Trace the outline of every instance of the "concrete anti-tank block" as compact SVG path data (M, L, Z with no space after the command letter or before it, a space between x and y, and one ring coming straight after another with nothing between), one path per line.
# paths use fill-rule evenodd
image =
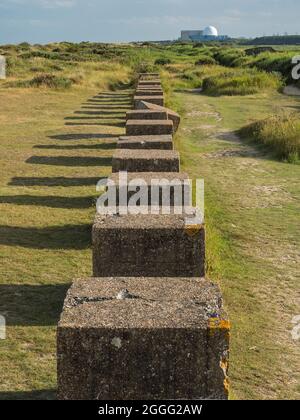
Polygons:
M222 296L218 287L205 279L197 278L113 278L87 278L74 281L67 294L57 331L58 391L58 399L63 400L193 400L218 399L224 400L228 398L228 381L227 372L229 352L229 340L230 324L223 308Z
M153 149L147 150L147 153L143 150L120 149L115 151L112 160L112 172L126 171L129 172L180 172L180 159L178 151L168 150L157 150Z
M180 123L180 115L174 111L168 108L161 106L158 104L152 103L149 101L141 101L138 105L139 109L144 109L161 111L165 111L168 115L168 119L173 121L174 129L175 133L177 131Z
M95 219L92 231L93 247L93 276L170 276L201 277L205 275L205 230L204 225L195 220L195 224L189 224L186 220L190 220L186 214L143 214L105 215L97 213Z
M135 96L134 99L134 109L145 109L141 103L142 102L146 102L154 104L161 106L164 106L164 96L150 96L144 95L146 96Z
M188 208L192 202L192 186L189 177L186 173L174 173L144 172L136 173L129 172L127 173L113 173L109 178L109 185L113 184L116 189L117 196L116 205L119 207L120 203L119 196L121 190L123 193L125 188L127 199L122 205L159 206L168 206L166 205ZM138 192L139 197L143 187L144 189L147 202L145 204L141 198L137 204L136 200L133 204L131 200Z
M155 135L153 136L121 136L117 144L117 149L156 149L169 150L173 150L173 140L172 135Z
M126 120L167 120L168 116L166 111L148 110L135 110L131 111L128 111L126 115Z
M150 89L137 89L135 93L135 97L144 96L163 96L163 91L159 89L154 89L156 90Z
M127 120L126 125L126 136L152 135L173 135L173 122L170 120Z

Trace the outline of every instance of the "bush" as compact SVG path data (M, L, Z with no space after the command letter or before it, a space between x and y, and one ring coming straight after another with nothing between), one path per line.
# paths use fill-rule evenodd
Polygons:
M208 55L203 55L199 56L195 64L196 66L201 65L215 65L217 63L215 59L212 57Z
M17 46L21 49L25 50L29 50L31 48L30 44L26 42L23 42L21 43Z
M256 59L250 62L250 66L255 67L270 72L279 72L285 77L287 81L291 79L292 67L293 67L292 62L292 58L295 54L292 52L279 52L275 53L263 53L259 55Z
M267 47L258 47L250 48L245 50L246 55L251 56L256 56L260 54L265 52L269 52L273 53L277 51L272 47L269 47L265 46Z
M300 121L298 113L289 115L273 116L267 119L253 123L241 129L239 134L243 137L250 138L257 142L267 146L271 148L279 158L285 159L292 163L298 163L300 158Z
M168 58L161 57L163 58L159 58L155 60L155 65L162 65L162 66L166 65L171 64L171 60Z
M238 66L238 60L239 60L246 55L245 54L244 50L235 48L236 49L222 49L215 52L214 55L215 60L220 64L224 66L230 67L234 67Z
M27 81L28 86L33 87L45 87L59 89L64 89L69 88L71 87L73 82L71 79L63 77L58 77L52 74L50 74L45 73L37 76L28 82Z
M226 73L226 72L217 74L217 75L206 78L203 81L203 92L209 95L216 96L226 95L230 96L239 95L246 95L253 94L273 89L278 89L282 86L282 82L278 76L258 71L253 69L247 70L237 70L233 72Z

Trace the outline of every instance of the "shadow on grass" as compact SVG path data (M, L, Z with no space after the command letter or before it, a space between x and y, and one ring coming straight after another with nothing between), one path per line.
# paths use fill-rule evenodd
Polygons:
M112 111L88 111L80 110L82 111L77 111L73 113L77 115L79 114L86 115L91 115L104 116L108 115L110 116L114 116L118 115L120 118L124 118L124 112ZM105 119L107 118L106 116ZM116 116L115 118L117 118Z
M1 300L0 305L0 312L5 314L7 326L54 326L58 323L66 294L71 284L36 285L18 284L2 284L0 287Z
M66 121L75 120L92 120L103 121L103 125L104 123L104 121L114 121L118 120L119 122L115 123L117 124L121 122L120 121L124 122L124 119L120 118L122 117L116 118L115 116L113 117L109 117L101 118L97 116L93 115L94 116L76 116L66 117L65 119Z
M73 133L71 134L65 134L49 136L48 138L54 140L78 140L97 139L104 139L117 138L120 136L113 134L109 134L89 133Z
M8 204L28 206L40 206L52 208L73 209L84 209L91 208L93 205L95 208L95 197L73 197L51 196L44 196L22 195L17 195L13 196L0 196L0 204Z
M119 98L105 97L94 97L86 100L88 101L86 102L94 102L101 103L107 105L115 105L122 106L126 105L129 106L133 103L132 102L130 98L126 98L124 97L123 99Z
M127 107L121 106L122 107L112 106L108 106L102 105L95 103L83 103L79 111L89 109L96 110L99 112L105 112L108 114L112 115L117 114L121 114L125 119L125 115L127 111L131 109L131 106L125 106ZM76 110L75 113L77 112Z
M132 95L129 93L120 93L107 92L103 93L100 93L92 97L95 98L114 98L128 98Z
M126 111L130 109L131 107L131 105L113 105L102 103L98 101L94 101L90 100L90 102L84 103L82 106L83 110L84 109L88 106L89 107L107 110L124 110Z
M81 150L79 149L86 150L112 150L116 148L117 143L115 142L109 142L111 143L107 143L88 145L38 145L34 146L34 148L39 149L43 149L62 150Z
M53 389L48 389L50 390L28 391L19 391L13 392L15 391L7 392L0 392L0 400L33 400L56 400L57 398L56 393L57 391Z
M26 163L33 164L43 165L66 166L78 167L97 166L97 167L102 166L112 166L112 157L91 157L69 156L32 156L31 158L27 159Z
M14 177L8 185L13 186L22 186L33 187L37 186L48 187L60 187L58 186L67 187L76 187L97 185L98 181L106 177L74 177L70 178L64 177Z
M80 123L72 122L67 122L66 121L65 126L104 126L115 127L124 128L125 126L125 121L117 123L103 122L99 122L99 119L98 119L94 122L84 122Z
M53 226L40 228L32 227L25 227L0 225L0 244L8 246L17 246L34 249L71 250L81 250L89 248L91 245L91 225L87 224L82 224L80 225L73 225Z

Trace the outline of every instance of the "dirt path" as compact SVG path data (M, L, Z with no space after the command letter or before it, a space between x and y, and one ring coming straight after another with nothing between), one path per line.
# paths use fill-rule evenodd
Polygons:
M284 88L284 94L292 96L300 96L300 89L297 87L293 85L289 85Z
M265 98L256 102L250 98L210 98L194 93L177 94L186 111L177 143L183 157L183 169L195 177L204 177L206 184L206 198L208 233L208 267L211 277L219 278L233 325L231 363L232 398L300 398L299 374L300 342L292 338L293 319L300 314L299 277L300 248L299 243L299 188L300 166L279 162L270 158L255 147L240 141L234 131L247 121L257 118L270 111L271 106Z

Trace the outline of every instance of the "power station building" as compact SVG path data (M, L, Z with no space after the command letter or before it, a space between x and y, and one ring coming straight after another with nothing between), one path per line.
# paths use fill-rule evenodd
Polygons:
M181 36L180 40L183 41L191 41L195 42L210 41L223 41L228 39L230 38L226 35L220 35L219 36L218 31L215 27L211 26L207 26L204 30L185 30L181 31Z

